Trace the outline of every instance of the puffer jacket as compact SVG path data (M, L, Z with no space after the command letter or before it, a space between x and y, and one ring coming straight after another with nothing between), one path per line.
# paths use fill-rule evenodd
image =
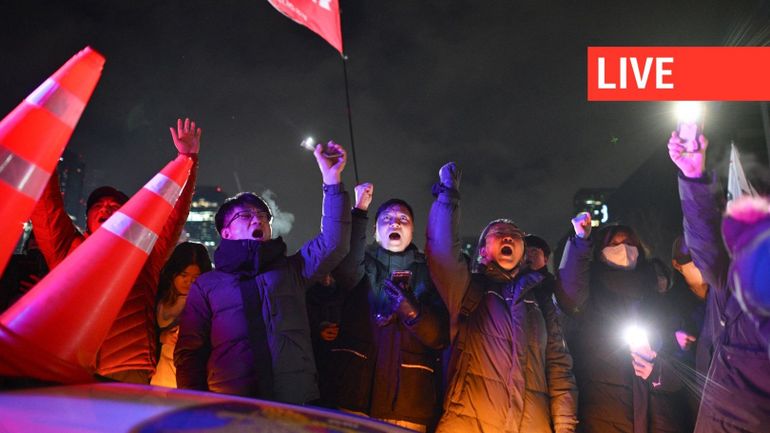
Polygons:
M335 367L332 381L336 386L336 405L345 409L362 412L379 419L402 420L425 425L434 422L439 408L440 352L449 342L447 312L430 278L424 255L412 244L402 253L392 253L375 244L365 247L368 220L365 212L354 209L350 253L333 274L338 285L347 292L343 310L340 336L333 344L332 363ZM374 318L378 312L388 316L393 308L381 288L384 280L397 270L408 270L412 272L412 287L420 304L421 312L414 322L408 324L394 316L385 326L376 324Z
M687 424L686 406L682 404L682 410L674 410L680 403L677 392L678 385L662 381L663 371L670 373L668 353L661 349L664 339L669 340L675 331L665 325L665 315L656 308L656 273L651 263L640 259L634 270L614 269L602 262L594 260L593 238L583 239L573 236L567 241L559 270L559 281L555 293L561 309L570 315L575 332L569 344L575 360L575 373L581 393L579 409L581 428L585 433L612 432L642 433L653 432L684 432ZM623 338L623 330L632 324L646 328L652 349L657 351L656 370L645 380L635 375L628 345Z
M265 242L250 240L223 240L215 253L216 269L200 276L191 287L186 306L180 317L180 332L174 355L179 388L195 389L302 404L318 399L319 395L306 304L306 290L319 278L331 272L348 252L350 243L349 199L341 184L325 187L321 233L307 243L295 254L286 257L286 247L281 238Z
M536 272L513 276L490 269L471 274L468 263L460 251L459 226L459 192L436 186L438 196L431 209L428 222L426 252L431 276L449 312L452 343L448 374L449 383L444 403L444 413L437 428L438 432L482 432L486 433L531 432L574 432L577 422L577 390L572 372L572 360L563 339L553 302L545 297L537 297L538 287L543 281L544 276Z
M679 174L679 191L684 219L684 235L693 260L702 273L721 309L719 320L722 330L716 336L714 353L704 389L695 429L696 433L725 432L766 432L770 423L770 363L767 344L753 321L741 309L737 299L733 295L729 273L730 259L722 241L720 232L721 212L722 208L718 197L721 193L721 188L711 175L698 179L689 179Z
M178 158L192 157L195 162L191 170L188 180L139 275L97 354L96 370L99 375L108 375L130 370L141 370L154 373L156 366L157 343L155 321L155 303L160 272L176 244L188 215L197 177L197 155L187 156L179 154ZM60 263L86 239L87 235L80 232L66 213L57 176L54 172L31 216L35 237L51 270Z

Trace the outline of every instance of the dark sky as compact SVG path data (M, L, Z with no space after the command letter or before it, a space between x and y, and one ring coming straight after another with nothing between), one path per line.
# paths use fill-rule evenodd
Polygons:
M358 167L362 179L375 183L375 205L394 195L408 200L416 210L418 244L422 245L425 219L431 201L430 188L442 163L455 159L463 170L463 234L474 235L492 218L511 217L529 232L541 233L554 242L569 226L573 193L580 187L616 187L659 146L664 146L674 121L665 103L589 103L586 99L586 48L599 45L753 45L769 43L767 1L411 1L342 1L343 33L347 52ZM230 194L236 191L234 171L246 190L273 191L280 209L296 216L287 240L292 249L317 232L320 212L320 178L314 158L298 146L305 134L349 146L341 57L319 37L281 15L264 0L176 1L3 1L0 16L0 113L8 112L59 66L84 46L91 45L107 57L103 76L68 146L83 155L87 166L86 191L108 182L132 193L175 155L168 129L179 115L194 118L204 129L199 184L221 184ZM352 160L344 177L350 191L354 185Z

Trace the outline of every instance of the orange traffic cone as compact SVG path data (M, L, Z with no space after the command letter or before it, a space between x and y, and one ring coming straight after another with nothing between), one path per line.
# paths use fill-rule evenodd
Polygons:
M99 79L105 58L87 46L67 62L0 122L0 198L0 233L0 271L4 268L22 231L23 223L29 219L30 215L61 155Z
M0 317L0 376L20 376L65 383L91 382L97 352L118 314L186 183L193 163L192 158L181 154L152 179L83 243L29 292Z

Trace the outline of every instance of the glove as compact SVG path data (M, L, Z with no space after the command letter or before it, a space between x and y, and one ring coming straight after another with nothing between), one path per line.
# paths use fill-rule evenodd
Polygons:
M413 324L420 314L420 308L419 303L410 287L405 283L398 285L389 279L385 279L383 283L383 290L390 299L394 307L394 312L408 325Z
M449 189L455 190L459 190L459 188L461 177L461 171L454 162L450 162L441 167L439 173L440 183L445 187Z

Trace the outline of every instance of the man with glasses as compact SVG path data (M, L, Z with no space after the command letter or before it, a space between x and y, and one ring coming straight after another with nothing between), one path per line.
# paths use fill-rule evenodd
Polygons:
M321 232L293 255L286 255L286 245L280 237L273 239L271 225L272 216L269 206L256 194L245 192L226 200L215 215L215 225L223 239L213 257L216 269L199 277L191 288L185 308L180 318L180 331L174 357L179 387L300 404L311 403L320 398L307 313L305 291L337 266L349 250L351 221L349 199L341 181L341 174L346 162L346 153L341 146L330 142L327 146L318 145L314 153L322 174L324 195Z

